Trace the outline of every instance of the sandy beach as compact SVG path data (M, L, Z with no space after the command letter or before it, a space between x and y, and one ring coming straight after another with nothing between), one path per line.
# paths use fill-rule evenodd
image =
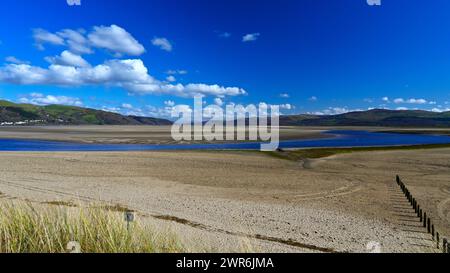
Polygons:
M4 126L0 128L0 139L26 139L41 140L66 141L84 143L128 144L176 144L171 135L171 126L25 126L21 127L13 126ZM280 140L326 138L322 133L328 129L312 127L280 127ZM199 141L196 143L204 143L204 141ZM253 129L247 129L246 132Z
M301 162L294 162L276 158L256 152L199 152L29 153L0 153L0 184L1 200L24 200L37 203L61 201L80 203L106 202L136 210L143 219L169 225L178 232L188 241L205 243L212 246L214 251L239 251L244 243L253 252L368 252L367 245L373 242L380 243L382 252L436 252L430 237L424 230L395 183L395 174L400 175L421 204L430 214L442 236L450 234L450 164L450 149L428 149L410 151L360 152Z

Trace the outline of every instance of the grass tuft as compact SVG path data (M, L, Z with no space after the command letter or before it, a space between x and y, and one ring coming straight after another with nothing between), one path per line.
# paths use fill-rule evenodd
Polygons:
M0 253L67 253L67 243L74 241L80 244L82 253L173 253L186 252L186 249L176 235L169 231L160 232L155 229L137 222L132 223L129 231L122 213L118 213L117 210L109 210L97 207L79 208L60 206L44 206L40 205L7 203L0 205Z
M358 152L383 151L391 151L414 150L429 149L446 148L450 148L450 144L431 144L429 145L422 145L400 146L373 147L363 147L341 148L316 148L308 149L290 150L282 152L265 152L267 155L281 159L295 161L307 159L313 159L324 158L339 154L345 154Z

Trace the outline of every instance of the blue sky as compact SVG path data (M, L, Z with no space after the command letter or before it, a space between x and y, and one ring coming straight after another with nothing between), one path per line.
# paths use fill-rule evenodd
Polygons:
M186 0L81 0L81 6L69 6L65 0L16 0L0 7L0 98L21 102L40 104L62 103L141 115L166 117L174 104L192 104L192 95L203 94L208 104L255 104L263 102L282 106L282 112L286 114L305 113L331 114L374 108L450 111L450 1L382 0L380 6L369 6L365 0L291 0L272 1L264 0L228 1Z

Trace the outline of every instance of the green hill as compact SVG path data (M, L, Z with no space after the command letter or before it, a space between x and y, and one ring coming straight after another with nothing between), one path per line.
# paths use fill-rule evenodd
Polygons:
M169 120L146 117L126 116L115 113L86 108L59 105L39 106L28 104L18 104L7 101L0 100L0 123L4 124L9 124L13 123L20 124L71 125L170 125L173 123ZM327 115L323 116L313 115L293 115L280 117L280 126L376 126L399 127L450 127L450 112L439 113L424 111L400 111L376 109L368 111L354 112L337 115Z
M375 110L356 112L347 113L339 115L317 116L311 115L306 115L284 116L280 118L280 124L285 126L289 125L306 126L377 126L400 127L450 127L450 112L439 113L424 111L417 111L413 110L409 111L399 111L375 109Z
M92 109L70 106L57 105L39 106L28 104L17 104L7 101L0 100L0 123L7 124L11 123L22 124L32 124L75 125L168 125L173 124L169 120L145 117L125 116L115 113Z

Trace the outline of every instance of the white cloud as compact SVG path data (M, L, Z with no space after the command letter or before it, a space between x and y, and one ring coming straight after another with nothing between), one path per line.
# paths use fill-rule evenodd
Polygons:
M64 39L59 36L59 35L51 33L43 29L34 29L33 32L33 37L36 43L36 45L40 50L44 50L44 44L60 45L64 45Z
M175 106L175 102L171 100L167 100L169 101L166 101L163 103L167 106L171 107Z
M260 37L260 33L254 33L250 34L245 34L247 35L243 36L242 41L244 42L248 42L255 41Z
M78 54L89 54L93 53L92 47L108 50L117 56L125 55L138 56L145 52L145 48L129 33L124 29L116 25L112 25L110 26L94 26L92 31L86 35L85 30L77 30L65 29L56 33L52 33L43 29L35 29L33 32L33 37L38 48L42 50L44 49L44 44L50 44L68 47L71 52Z
M398 111L403 111L410 110L406 107L399 107L395 109Z
M223 106L224 104L223 100L220 98L216 98L215 97L214 102L217 106Z
M406 102L405 101L405 100L401 98L396 98L398 99L394 99L394 103L398 104Z
M214 96L216 97L246 95L246 91L242 88L203 84L168 84L157 80L148 74L148 70L142 61L138 59L118 60L117 59L107 61L103 64L92 67L83 67L65 66L58 64L51 64L48 69L24 64L8 64L0 68L0 81L2 82L25 85L51 85L70 86L99 85L121 87L125 89L130 93L143 95L154 94L168 94L183 97L192 97L196 95Z
M62 52L60 56L50 57L46 57L46 59L49 63L57 65L67 66L80 67L89 67L90 65L87 61L80 56L74 54L67 50Z
M151 94L169 94L181 97L193 97L197 95L212 96L237 96L246 94L246 90L236 87L225 87L217 85L197 84L189 84L185 85L179 84L161 84L157 82L150 82L146 83L130 84L125 86L128 90L134 93L142 95Z
M383 97L382 100L383 101L389 103L387 102L391 102L390 101L388 97Z
M131 104L127 103L123 103L122 106L122 108L129 109L133 109L133 106Z
M221 38L229 38L231 37L231 33L227 32L221 32L217 35Z
M423 99L417 99L413 98L409 99L398 98L394 100L395 105L396 104L426 104L428 103L427 100Z
M308 114L319 115L338 115L347 113L351 112L364 111L361 109L350 109L346 107L330 107L321 111L312 112L308 112Z
M82 102L79 98L64 96L44 95L40 93L32 93L27 96L23 96L18 100L22 103L41 105L56 105L54 104L61 105L79 106L83 106Z
M294 107L290 104L282 104L278 106L280 107L280 109L288 110L292 110Z
M423 99L409 99L407 102L411 104L426 104L427 102L427 100Z
M166 71L166 74L171 75L184 75L188 74L188 71L186 70L170 70Z
M56 34L65 39L68 46L70 50L71 51L77 54L91 54L94 52L93 51L90 47L90 43L88 39L84 36L85 32L84 30L79 30L77 31L69 29L64 29Z
M450 108L444 108L438 107L440 108L435 107L437 108L434 108L430 111L438 113L449 112L450 110Z
M29 64L29 62L20 60L13 56L9 56L5 58L5 61L9 63L18 64Z
M282 98L290 98L290 95L286 93L281 93L280 96Z
M156 37L152 40L152 44L157 47L165 51L170 52L173 50L173 47L169 40L165 38L160 37Z
M100 48L108 50L117 56L124 54L133 55L139 55L145 52L145 48L124 29L116 25L108 26L95 26L91 32L87 32L81 29L77 30L65 29L54 34L42 29L36 29L33 33L37 45L51 44L69 47L58 56L45 57L50 64L47 68L32 65L28 63L17 59L9 58L9 62L0 68L0 82L21 85L52 85L70 87L74 87L90 85L94 86L117 87L125 89L131 94L143 95L156 94L165 94L187 98L198 95L219 97L244 95L248 93L244 89L237 87L228 87L215 84L194 83L184 84L176 84L170 83L176 80L174 75L184 75L189 73L185 70L176 70L166 72L170 75L166 80L170 82L158 80L149 74L148 70L141 59L116 59L108 60L101 64L92 66L80 55L93 53L92 48ZM169 49L167 44L157 42L162 48Z
M177 81L176 78L172 75L168 75L170 76L166 77L166 81L171 82L176 82Z
M129 33L124 29L116 25L108 26L100 26L94 27L93 31L88 35L88 39L92 45L99 48L103 48L113 52L117 54L126 54L132 56L137 56L142 54L145 52L145 48Z
M308 101L315 102L319 99L315 96L313 96L308 99L310 100Z

